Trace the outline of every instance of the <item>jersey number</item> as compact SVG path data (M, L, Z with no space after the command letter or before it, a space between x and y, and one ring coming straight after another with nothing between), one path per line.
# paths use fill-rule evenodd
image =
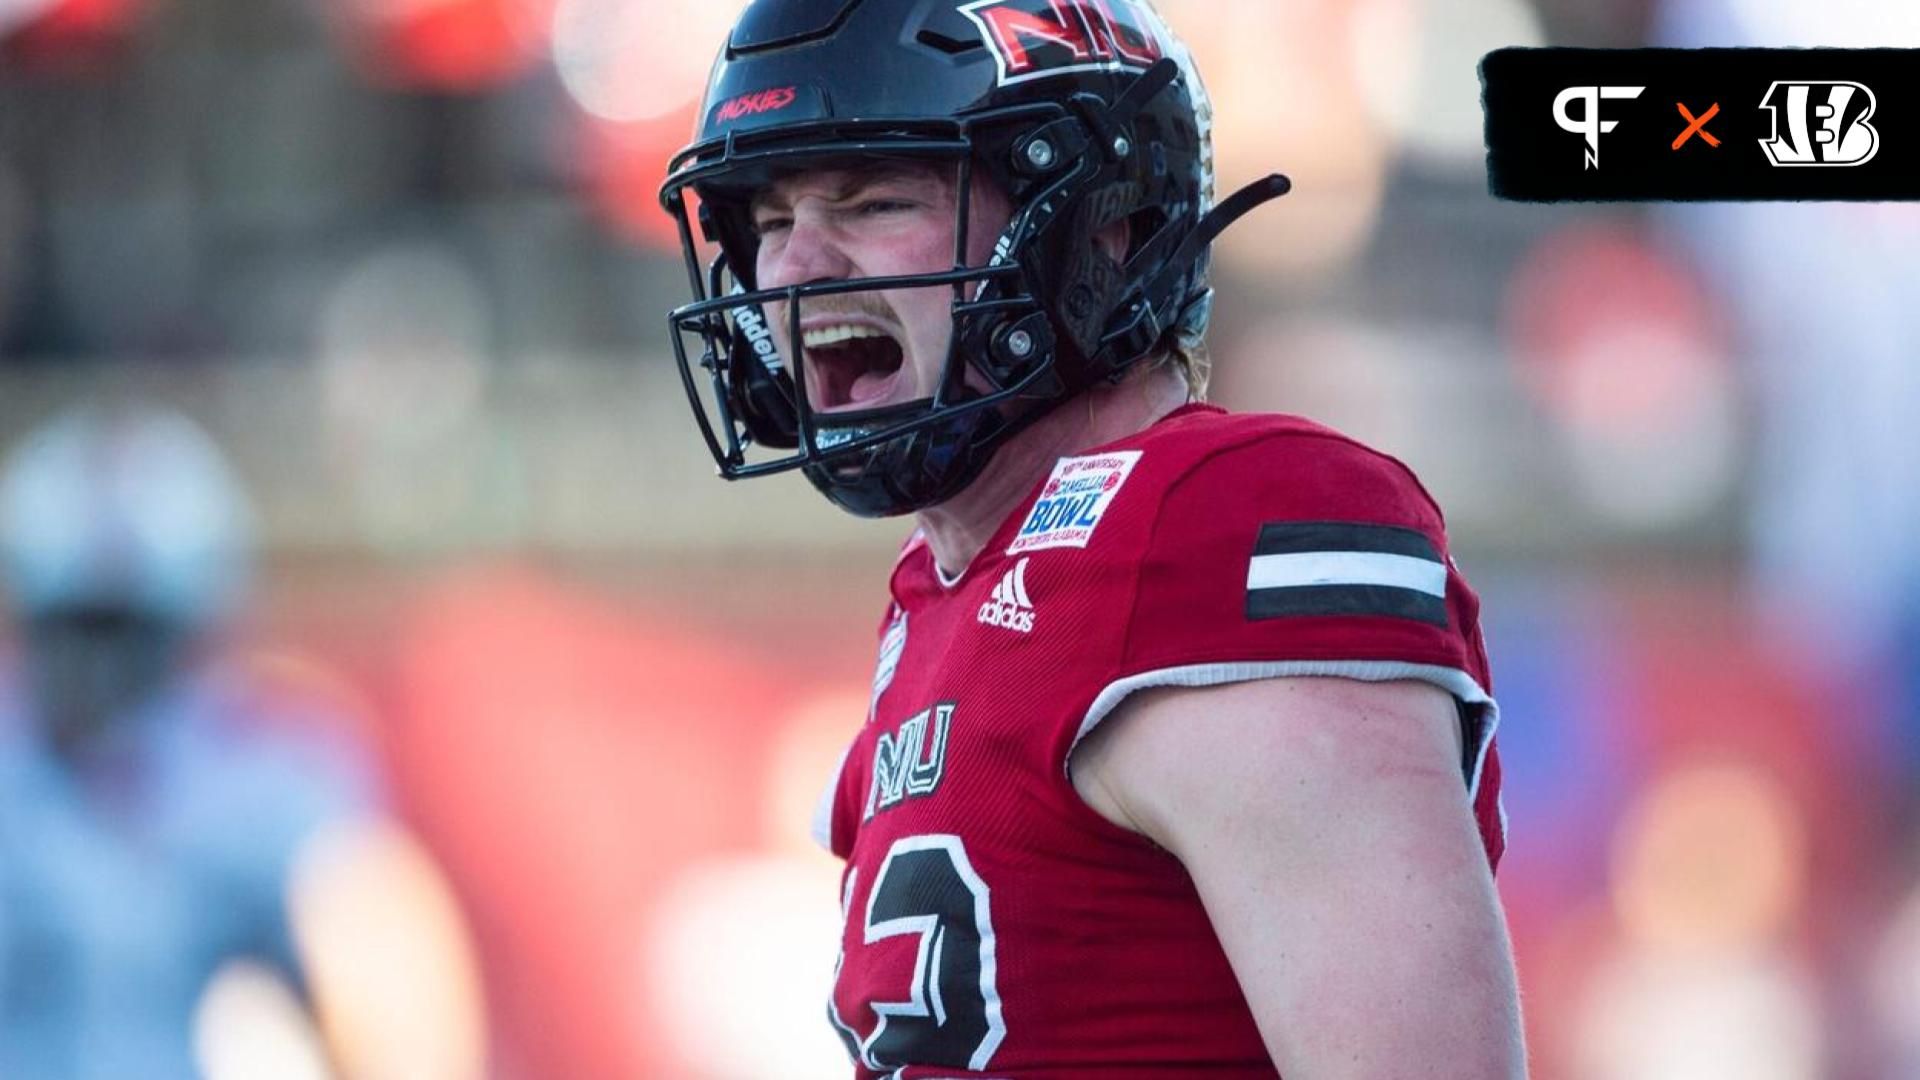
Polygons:
M851 1053L872 1069L891 1069L911 1064L980 1070L986 1068L1005 1033L996 985L995 940L991 923L988 888L972 868L961 839L952 835L923 835L897 839L883 860L869 897L861 935L867 945L910 933L920 938L908 1001L872 1004L876 1024L864 1037L845 1023L830 1003L832 1019ZM849 874L845 898L850 907L858 871Z

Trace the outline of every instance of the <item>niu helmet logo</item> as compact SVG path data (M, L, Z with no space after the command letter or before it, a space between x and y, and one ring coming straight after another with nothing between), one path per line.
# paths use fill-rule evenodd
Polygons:
M1590 170L1598 169L1600 139L1603 134L1610 133L1618 127L1619 120L1601 120L1601 101L1608 99L1636 99L1644 91L1645 87L1605 86L1588 86L1584 87L1570 87L1560 92L1553 104L1553 114L1556 122L1562 130L1583 136L1587 144L1584 168ZM1584 105L1583 115L1578 118L1571 116L1570 105L1576 100L1582 101Z
M1165 32L1146 0L975 0L958 8L978 27L982 39L996 59L1001 86L1065 72L1134 69L1146 69L1165 55Z
M797 99L797 88L790 86L764 90L739 96L722 104L716 111L715 123L727 123L751 115L757 115L785 109Z
M1759 142L1772 165L1779 167L1846 167L1862 165L1871 160L1879 148L1879 132L1868 122L1876 110L1874 92L1860 83L1841 81L1775 82L1770 86L1760 105L1771 116L1772 136Z

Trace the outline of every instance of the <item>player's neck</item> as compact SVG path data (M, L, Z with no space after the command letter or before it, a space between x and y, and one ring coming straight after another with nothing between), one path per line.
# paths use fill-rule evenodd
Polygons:
M951 578L962 573L1005 519L1047 474L1057 459L1137 433L1188 401L1186 380L1174 367L1144 364L1119 385L1100 384L1056 408L1001 446L983 472L961 494L918 513L919 523L941 571Z

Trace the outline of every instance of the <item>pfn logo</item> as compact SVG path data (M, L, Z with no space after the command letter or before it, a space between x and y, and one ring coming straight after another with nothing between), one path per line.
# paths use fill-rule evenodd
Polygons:
M720 105L715 116L715 123L728 123L750 115L757 115L782 110L793 104L797 97L797 88L791 86L744 94Z
M1600 116L1600 102L1607 99L1633 99L1639 97L1646 87L1604 86L1568 87L1556 97L1553 108L1554 117L1561 130L1584 136L1587 146L1585 157L1585 169L1591 170L1599 168L1599 145L1601 135L1614 131L1620 121L1603 121ZM1576 100L1584 102L1584 115L1578 119L1571 116L1569 106Z
M1163 24L1144 0L976 0L958 9L975 23L998 64L1000 84L1005 85L1070 71L1145 69L1165 55Z
M1874 157L1879 147L1879 133L1869 122L1877 107L1874 92L1860 83L1840 81L1822 82L1773 82L1759 106L1771 115L1772 135L1760 144L1771 164L1778 167L1814 166L1823 167L1850 167L1864 164Z

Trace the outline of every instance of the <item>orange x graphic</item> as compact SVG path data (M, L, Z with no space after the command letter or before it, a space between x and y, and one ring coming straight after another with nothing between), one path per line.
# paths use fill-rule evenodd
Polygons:
M1719 140L1705 129L1705 124L1719 112L1720 106L1716 102L1700 116L1696 118L1683 103L1676 103L1679 112L1690 124L1673 142L1671 148L1676 151L1696 133L1709 145L1716 148L1721 145Z

